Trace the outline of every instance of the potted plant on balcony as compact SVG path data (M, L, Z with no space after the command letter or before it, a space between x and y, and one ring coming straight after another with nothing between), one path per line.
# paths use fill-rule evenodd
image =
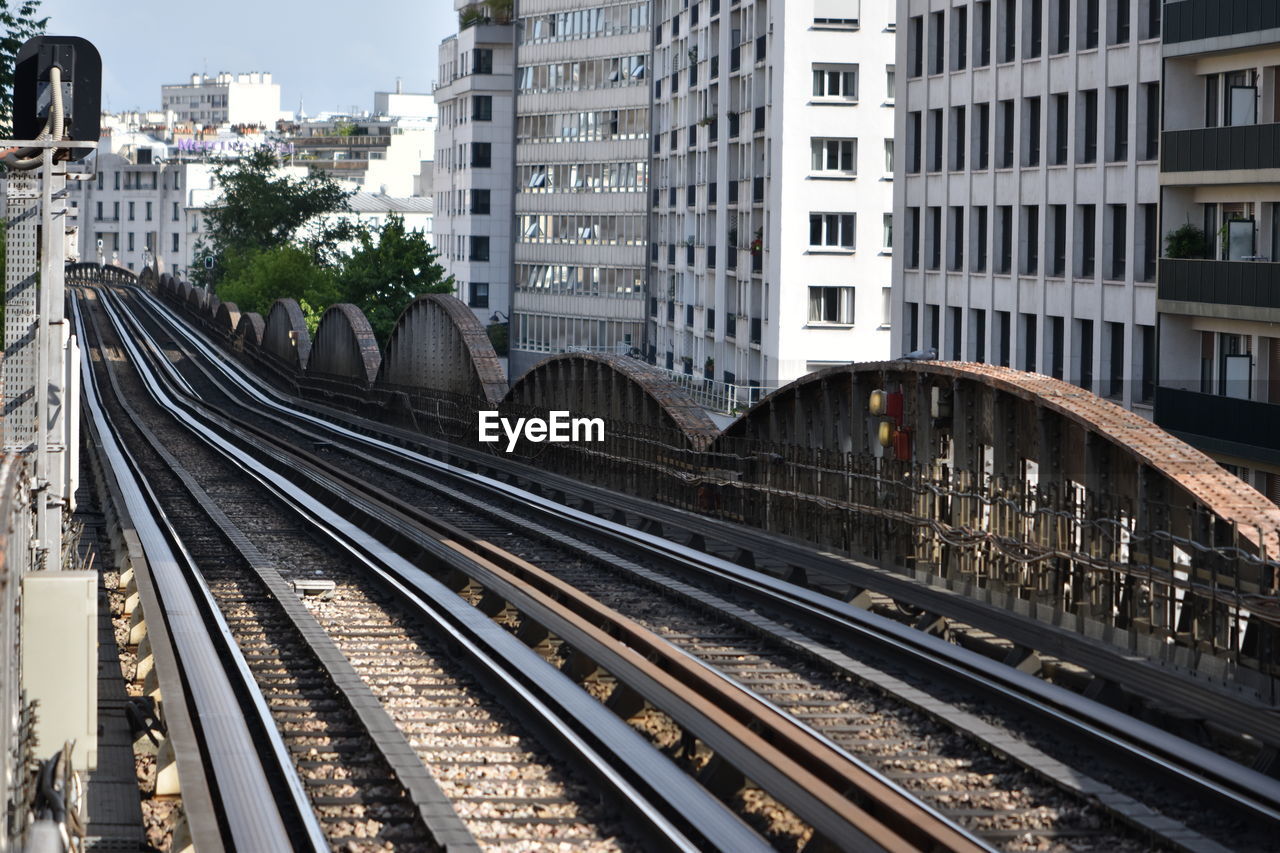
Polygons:
M704 375L705 379L709 380L713 379L715 363L714 358L708 356L704 365Z
M1187 223L1166 235L1166 246L1165 257L1172 259L1203 259L1208 257L1209 243L1205 233L1202 229L1190 223Z
M762 235L762 228L758 228L755 234L755 236L750 246L750 250L754 258L755 257L759 257L762 253L763 248Z

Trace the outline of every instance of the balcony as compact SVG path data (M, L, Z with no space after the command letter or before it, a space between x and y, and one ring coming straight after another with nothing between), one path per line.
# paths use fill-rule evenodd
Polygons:
M1280 453L1276 448L1275 437L1280 434L1280 404L1270 403L1202 393L1162 386L1157 386L1155 396L1154 419L1158 426L1182 437L1205 450L1242 455L1280 462Z
M1163 173L1271 169L1280 168L1280 123L1273 123L1164 132L1163 136L1161 169Z
M1273 0L1182 0L1182 2L1171 2L1165 4L1163 38L1166 45L1260 31L1280 27L1280 5Z
M1189 260L1162 258L1159 263L1158 296L1160 300L1253 308L1280 309L1280 263L1237 261Z

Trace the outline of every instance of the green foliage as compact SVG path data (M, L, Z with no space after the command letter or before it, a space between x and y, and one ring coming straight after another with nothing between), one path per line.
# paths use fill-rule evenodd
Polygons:
M464 29L490 21L486 9L477 4L470 4L462 9L459 13L459 30Z
M428 293L453 293L456 284L438 262L438 255L422 233L406 229L403 217L392 214L378 230L363 226L355 235L356 247L350 256L342 260L338 277L342 301L350 302L360 308L369 320L380 345L385 346L398 317L417 295Z
M355 136L357 127L354 123L345 122L337 124L334 129L334 135L341 137L350 137Z
M504 356L508 355L509 347L509 323L494 323L486 326L486 332L497 356Z
M270 248L253 248L245 250L230 250L224 254L223 278L216 291L221 300L234 302L242 312L256 312L266 317L274 301L279 298L294 298L304 305L310 328L313 314L316 323L325 307L341 300L339 287L333 271L317 264L311 254L299 246L286 245Z
M213 170L214 183L223 191L220 205L206 210L207 237L197 246L197 256L212 255L217 261L214 270L207 272L200 265L192 276L195 281L206 286L216 286L230 270L229 251L246 252L258 249L276 249L297 242L304 224L321 214L348 210L350 194L325 175L311 175L305 178L277 175L277 154L264 147L236 160L221 161ZM342 235L329 228L307 236L305 243L318 258L326 249L331 252Z
M1209 243L1204 230L1188 222L1166 236L1166 257L1174 259L1202 259L1208 257L1209 249Z
M41 0L0 0L0 134L7 138L12 136L12 117L13 71L17 52L28 39L45 31L48 18L35 18Z

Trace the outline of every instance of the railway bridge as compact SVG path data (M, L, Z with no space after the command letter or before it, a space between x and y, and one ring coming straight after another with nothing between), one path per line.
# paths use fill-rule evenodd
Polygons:
M451 295L422 295L404 310L383 349L359 308L332 305L312 330L298 303L282 298L263 317L163 273L73 263L64 270L84 401L79 554L98 553L114 626L102 625L104 673L120 662L136 696L99 702L103 759L150 752L156 770L142 792L172 849L329 849L407 843L451 851L552 840L606 850L620 836L665 848L987 850L1070 842L1098 849L1265 849L1280 826L1280 510L1204 455L1134 414L1060 380L982 364L904 360L826 368L776 390L720 428L682 387L637 358L577 353L551 356L512 382L473 312ZM2 641L16 642L23 556L31 548L24 459L0 464ZM4 719L5 780L31 761L29 725ZM556 412L601 426L551 441ZM177 797L183 818L166 824L154 804ZM39 772L55 792L68 767L53 761ZM0 700L31 713L5 678ZM484 440L484 419L503 422L502 441ZM89 803L112 783L89 774ZM63 794L39 808L74 810Z

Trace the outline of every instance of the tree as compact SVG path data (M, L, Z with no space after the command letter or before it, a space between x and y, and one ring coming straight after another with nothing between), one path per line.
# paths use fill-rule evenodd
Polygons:
M377 231L367 226L357 231L354 252L342 261L338 279L342 300L357 305L368 318L380 345L385 345L400 314L418 295L426 293L452 293L456 284L438 262L438 256L422 232L406 229L403 217L392 213Z
M342 299L334 271L316 263L312 255L304 249L292 244L270 248L230 249L224 256L224 274L216 292L222 301L234 302L242 312L257 312L265 317L277 298L292 298L298 300L308 318L308 325L312 326L326 307Z
M11 0L0 0L0 71L0 134L7 138L12 136L12 111L14 79L13 75L17 52L28 39L45 31L48 18L35 18L41 0L22 0L18 2Z
M246 252L256 249L278 249L299 240L304 224L325 213L349 210L349 194L328 176L315 174L302 178L279 174L276 152L262 147L236 160L224 160L213 168L214 183L222 190L222 198L216 207L207 208L205 216L207 235L197 246L197 257L212 256L218 262L210 273L198 265L194 277L198 283L213 287L228 273L228 251ZM331 251L341 235L340 230L324 227L306 237L304 243L317 258L326 250Z

